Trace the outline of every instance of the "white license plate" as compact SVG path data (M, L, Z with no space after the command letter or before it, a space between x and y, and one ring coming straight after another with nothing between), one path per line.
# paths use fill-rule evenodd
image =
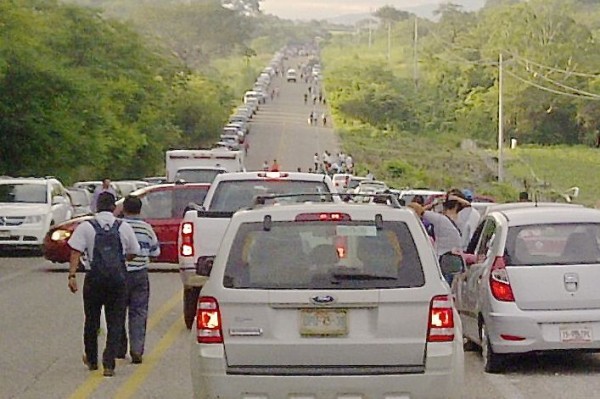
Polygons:
M11 236L11 235L10 231L6 230L0 230L0 238L7 238Z
M300 334L303 336L342 336L347 335L348 331L347 322L347 311L339 309L303 309L300 313Z
M571 328L563 327L559 329L560 333L560 338L561 342L568 343L588 343L593 341L592 329L587 327L575 328Z

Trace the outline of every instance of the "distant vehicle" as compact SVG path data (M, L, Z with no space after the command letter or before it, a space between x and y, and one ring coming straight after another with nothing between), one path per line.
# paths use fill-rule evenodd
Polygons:
M287 82L297 82L297 73L295 69L288 69L287 73L286 74L286 78Z
M82 188L86 189L91 193L93 194L97 188L101 187L103 182L99 180L95 180L97 181L81 181L75 182L72 186L72 187L77 188ZM118 187L116 186L114 182L111 181L111 186L115 191L117 194L117 196L120 196L120 192Z
M177 263L177 236L184 209L191 203L202 203L210 185L206 184L168 184L164 185L153 185L136 191L130 194L139 197L142 201L142 211L140 217L151 224L156 233L160 243L161 253L159 257L153 260L157 262ZM80 223L92 219L94 215L88 215L69 220L53 227L44 238L44 257L53 262L64 263L69 261L70 249L67 242L74 230ZM117 204L116 215L122 211L123 198Z
M192 336L191 366L193 391L196 398L381 398L461 399L464 374L464 359L461 326L449 287L443 280L438 262L423 228L412 211L384 206L331 203L313 203L279 206L263 206L238 212L233 215L213 263L199 262L197 277L205 282L198 300L196 321ZM446 273L454 272L454 260L460 265L462 259L450 254L444 256L441 268Z
M481 347L484 371L492 373L503 371L512 354L549 352L600 351L600 336L594 332L600 323L600 291L595 283L600 277L600 210L571 206L532 205L489 212L486 216L474 251L476 262L454 277L452 288L462 323L467 349L476 345Z
M167 182L166 181L166 176L156 176L152 177L147 177L142 179L142 180L147 182L151 185L159 184Z
M74 211L68 193L60 181L55 178L34 178L2 177L0 181L0 247L23 247L34 249L41 247L45 235L51 227L71 218Z
M194 167L182 168L178 170L174 178L175 182L194 183L204 183L211 184L217 175L224 173L228 173L226 169L222 167L218 167Z
M431 203L432 198L436 198L439 196L444 196L446 193L440 190L420 189L404 189L399 191L398 196L398 200L402 203L407 204L411 203L416 196L420 196L424 199L424 204Z
M256 91L247 91L244 95L244 104L248 104L250 99L255 99L260 103L258 104L263 104L265 101L265 99L261 93L262 92Z
M149 184L148 182L131 180L122 180L124 181L118 180L120 181L112 181L117 188L117 192L121 195L120 196L124 197L128 195L132 192L138 189L148 186Z
M72 217L78 217L83 215L92 214L91 205L92 199L92 195L87 189L83 188L67 188L67 192L70 198L73 208L73 212Z
M347 189L349 185L352 175L350 174L335 174L332 176L332 180L337 192L340 193L344 193Z
M220 149L204 150L190 150L171 150L166 152L166 160L167 182L174 182L178 170L182 169L198 167L212 167L223 168L230 172L235 172L244 171L243 151L224 151Z

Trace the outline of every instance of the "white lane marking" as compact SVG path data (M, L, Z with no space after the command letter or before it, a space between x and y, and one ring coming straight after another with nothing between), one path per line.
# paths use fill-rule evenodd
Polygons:
M504 399L526 399L516 386L512 384L510 379L502 375L488 374L486 372L485 377L497 391L501 394Z

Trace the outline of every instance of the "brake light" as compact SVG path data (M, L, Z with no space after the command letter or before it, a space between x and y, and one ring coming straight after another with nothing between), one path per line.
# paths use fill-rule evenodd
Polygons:
M198 304L196 321L197 329L197 342L205 344L223 343L223 338L220 312L217 300L213 297L199 297Z
M180 255L188 257L190 256L194 256L194 228L193 223L187 222L183 222L181 228L181 238Z
M308 221L351 221L350 215L345 213L304 213L296 215L295 221L303 221L301 222Z
M262 173L258 173L258 177L273 179L285 178L289 176L289 174L288 173L274 172L260 172Z
M428 333L427 342L450 342L454 340L455 331L454 330L454 317L452 303L450 297L447 295L442 295L436 296L431 300L429 319Z
M495 259L490 272L490 286L492 294L496 300L506 302L514 302L515 300L514 295L509 280L504 257L497 256Z
M507 334L500 334L500 337L505 340L510 341L522 341L526 340L526 337L518 336Z

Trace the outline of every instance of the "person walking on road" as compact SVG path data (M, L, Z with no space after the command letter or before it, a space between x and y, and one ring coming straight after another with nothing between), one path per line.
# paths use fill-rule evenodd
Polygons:
M112 187L111 183L111 179L106 178L102 180L102 184L95 189L93 195L92 201L90 207L92 212L97 212L97 208L96 203L97 205L98 196L103 192L108 192L112 194L116 199L117 195L116 190Z
M267 161L266 160L263 162L262 169L264 171L268 171L269 169L269 165Z
M304 95L304 103L306 106L308 99L308 95L306 92Z
M270 172L278 172L280 171L280 167L275 158L269 169Z
M321 117L324 128L325 127L327 126L327 117L326 113L322 113Z
M317 170L318 170L319 166L319 157L318 153L315 153L313 157L314 169Z
M71 252L69 265L68 286L72 293L76 293L78 289L76 273L82 254L86 253L90 263L90 271L86 274L83 287L83 296L85 320L84 325L84 342L85 352L83 360L89 370L98 370L98 333L102 308L104 307L107 329L106 345L102 358L104 376L109 377L114 375L115 361L121 342L121 337L125 322L126 284L127 275L126 260L132 260L140 251L140 247L132 227L128 224L116 219L113 213L115 206L115 196L108 192L104 192L98 195L97 206L98 212L92 220L82 223L76 228L68 242Z
M129 351L132 363L141 364L144 351L149 300L149 286L148 268L151 257L156 257L160 255L160 247L158 239L151 225L140 219L140 214L142 207L142 202L138 197L128 196L124 201L123 206L124 220L132 227L140 247L140 252L136 257L127 263L127 304L128 334L125 330L125 325L123 325L122 337L120 350L117 356L119 358L125 358L129 341Z

